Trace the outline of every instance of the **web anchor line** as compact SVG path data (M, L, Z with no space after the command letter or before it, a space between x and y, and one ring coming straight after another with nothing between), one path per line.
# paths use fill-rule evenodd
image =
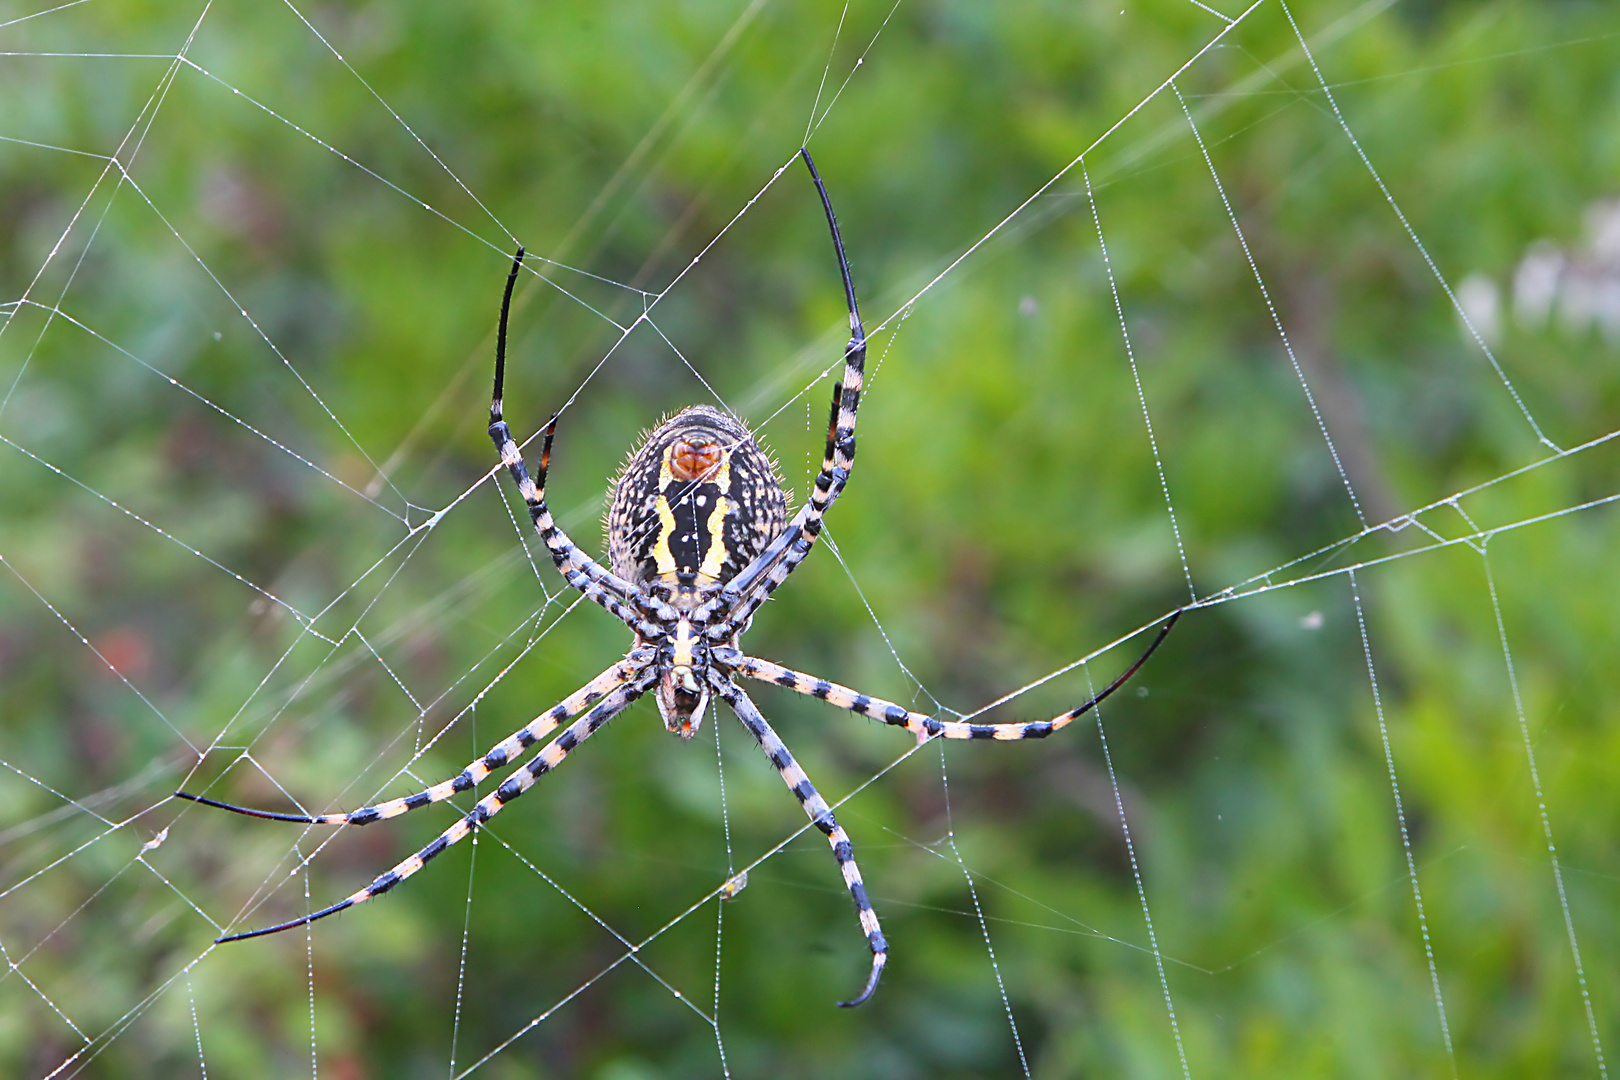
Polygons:
M1535 748L1514 662L1493 570L1486 546L1482 543L1480 553L1526 761L1552 874L1598 1070L1601 1078L1607 1080L1609 1073L1586 972L1579 945L1558 851L1554 840L1545 791L1535 753Z
M1172 532L1191 601L1196 604L1198 596L1171 494L1162 455L1154 428L1112 261L1109 254L1100 219L1100 215L1089 171L1082 161L1080 167L1104 265L1125 351L1142 414L1150 449L1153 457Z
M1356 575L1351 570L1348 579L1389 781L1404 856L1428 969L1441 1035L1453 1077L1457 1076L1456 1058L1444 999L1407 816L1400 789L1389 730L1371 649L1363 604Z
M1316 397L1310 386L1282 319L1281 314L1266 283L1240 223L1235 209L1216 168L1200 131L1178 85L1172 81L1171 86L1196 142L1283 348L1286 354L1342 484L1358 520L1365 530L1368 524L1366 515Z

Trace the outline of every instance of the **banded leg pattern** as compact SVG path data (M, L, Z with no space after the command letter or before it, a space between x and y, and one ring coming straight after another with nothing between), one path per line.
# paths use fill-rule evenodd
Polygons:
M558 727L633 678L645 666L626 660L611 667L566 699L502 741L480 758L468 764L459 775L416 793L346 812L312 815L273 812L238 806L213 799L180 791L174 793L176 797L257 818L309 824L342 825L363 825L394 818L414 809L444 801L479 784L493 772L511 763L517 756Z
M570 585L641 633L656 631L627 600L635 590L586 554L556 524L545 501L545 485L557 417L553 415L545 428L542 452L534 479L529 476L517 444L503 418L504 369L510 301L525 251L520 246L516 254L505 287L498 328L495 373L490 414L489 435L528 508L532 523L557 567Z
M556 767L571 751L643 693L650 684L644 679L617 688L567 728L532 759L425 847L403 860L362 889L324 909L278 925L219 937L215 942L222 943L268 935L310 923L354 906L387 892L422 869L426 864L494 816L507 804L531 788L539 778Z
M624 600L634 589L600 565L575 544L555 522L545 501L544 487L556 422L555 415L547 424L535 479L530 477L522 459L521 452L504 420L497 419L489 426L489 434L528 509L533 525L559 571L570 585L644 636L657 636L659 628L646 620L638 610ZM491 413L498 416L499 402L497 398Z
M875 990L887 960L887 945L854 856L852 843L823 797L818 793L806 774L745 692L729 680L716 680L716 689L727 702L766 754L815 826L827 836L844 881L856 906L861 927L872 954L870 974L862 991L855 999L839 1003L843 1008L865 1004Z
M854 463L856 416L863 387L867 342L837 221L825 186L806 149L800 152L820 195L839 264L847 302L851 336L845 350L841 381L834 386L822 467L813 484L811 496L776 541L726 586L725 595L732 600L733 608L715 639L729 638L808 555L823 527L823 517L846 485Z
M1045 737L1063 728L1087 712L1124 685L1154 653L1180 617L1179 609L1166 622L1145 652L1124 673L1082 705L1048 720L991 724L981 724L959 721L943 721L928 715L910 711L897 704L758 658L744 657L733 668L737 674L778 685L828 702L836 707L904 728L922 742L934 737L950 739L983 739L1010 741Z

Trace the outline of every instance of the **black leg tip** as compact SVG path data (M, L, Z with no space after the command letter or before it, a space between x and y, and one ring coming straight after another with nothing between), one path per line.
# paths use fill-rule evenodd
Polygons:
M873 959L873 965L867 982L861 993L855 998L851 1000L837 1003L839 1008L853 1008L861 1006L868 1002L875 992L886 963L886 953L876 953Z

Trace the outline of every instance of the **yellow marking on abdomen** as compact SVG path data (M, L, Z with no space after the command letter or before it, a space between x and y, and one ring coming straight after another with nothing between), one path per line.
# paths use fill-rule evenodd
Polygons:
M718 580L729 553L725 544L724 521L730 510L730 501L723 493L715 498L715 506L708 518L707 525L710 541L702 563L697 574L712 581ZM721 491L725 490L729 463L721 467Z
M660 471L655 509L659 519L659 526L652 550L658 574L662 576L676 573L676 565L671 546L671 540L677 527L674 514L664 493L673 479L669 462L669 455L667 450Z

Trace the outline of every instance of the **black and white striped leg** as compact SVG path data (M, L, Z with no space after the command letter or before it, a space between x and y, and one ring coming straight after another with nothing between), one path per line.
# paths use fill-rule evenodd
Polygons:
M644 679L616 689L567 728L519 770L510 776L492 793L479 800L471 810L418 852L403 860L363 889L324 909L278 925L219 937L216 944L268 935L301 926L354 906L387 892L422 869L427 863L497 814L504 806L523 794L542 776L556 767L571 751L643 693L650 684Z
M258 818L307 824L362 825L397 817L409 811L446 800L479 784L493 772L510 764L525 750L614 690L632 680L645 666L649 656L638 662L626 660L611 667L566 699L502 741L480 758L470 763L457 776L414 794L363 807L352 811L315 815L274 812L240 806L176 790L175 797Z
M585 553L556 524L545 501L545 486L556 422L554 414L545 428L542 450L534 479L529 476L520 449L503 417L504 368L510 300L524 253L519 247L508 276L501 309L497 340L496 364L488 433L526 504L534 526L557 567L569 584L645 636L655 636L657 631L627 599L636 591Z
M845 883L856 906L861 926L872 955L870 974L862 992L852 1000L838 1003L844 1008L865 1004L875 990L887 960L887 946L875 912L868 897L849 837L839 824L830 808L746 693L729 679L715 679L715 689L730 706L766 754L815 826L827 836Z
M846 485L854 463L856 417L863 386L867 344L845 251L827 190L806 150L800 152L821 197L846 293L851 337L846 347L841 381L834 386L823 463L809 498L787 527L753 562L728 583L724 592L733 607L722 628L713 635L715 640L728 640L807 556L823 528L823 517Z
M844 686L790 669L766 660L750 657L742 657L733 668L736 674L786 687L796 692L821 699L837 707L907 729L921 742L934 737L950 739L984 739L1008 741L1045 737L1065 727L1116 691L1141 668L1161 644L1182 614L1179 610L1171 615L1147 649L1125 672L1085 703L1050 720L991 724L981 724L958 721L942 721L928 715L910 711L897 704L863 694Z

